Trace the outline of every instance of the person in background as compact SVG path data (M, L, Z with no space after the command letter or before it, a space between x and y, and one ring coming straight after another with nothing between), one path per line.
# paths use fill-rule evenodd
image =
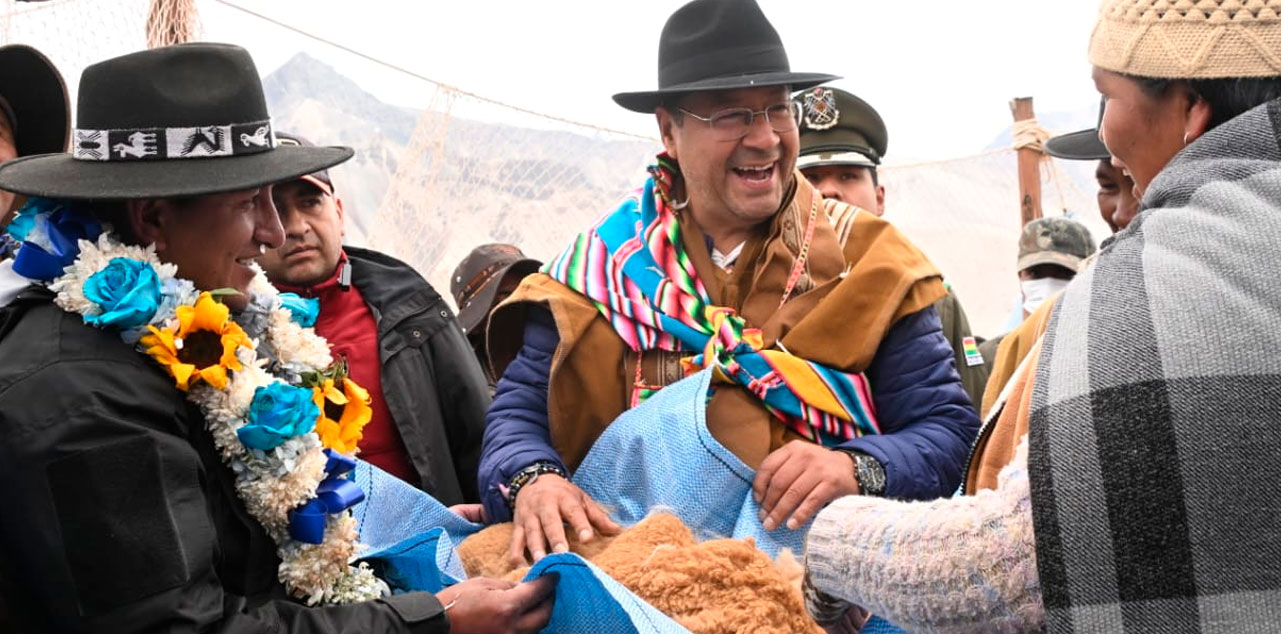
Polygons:
M1133 180L1120 168L1113 164L1111 154L1099 137L1099 131L1097 127L1052 137L1045 144L1045 151L1049 156L1065 160L1097 162L1095 176L1098 186L1097 199L1100 215L1114 234L1130 224L1137 212L1139 202L1135 190ZM1099 114L1101 120L1104 110L1101 104Z
M524 277L538 271L543 263L526 257L518 247L508 244L487 244L476 247L461 261L451 276L451 293L459 311L458 321L486 375L492 397L498 381L488 357L487 346L489 315L494 308L512 294ZM501 338L519 337L520 333L496 333Z
M54 65L40 51L25 45L14 44L0 47L0 163L27 156L65 152L70 131L70 118L67 92L64 81ZM11 235L6 230L18 209L25 203L25 198L0 189L0 260L8 258L21 240ZM19 229L18 237L25 235L25 229Z
M1092 237L1084 225L1065 217L1048 217L1035 220L1025 225L1020 236L1016 267L1023 299L1023 315L1025 319L1064 288L1076 275L1082 265L1096 250ZM979 347L985 359L996 359L998 347L1009 333L987 340Z
M1099 138L1098 129L1092 128L1051 138L1045 145L1046 154L1065 160L1096 161L1095 176L1098 185L1097 202L1101 217L1115 233L1127 227L1137 214L1139 203L1132 179L1120 168L1113 165L1110 154ZM985 420L1004 388L1045 330L1055 297L1051 297L1014 329L1003 335L999 343L989 347L989 377L980 408L980 415ZM988 437L991 426L987 426L976 441L975 454L984 453L990 477L982 478L987 485L994 485L995 473L1012 457L1019 435L1009 434L1001 441L990 443ZM968 486L975 485L974 478L970 477ZM986 452L978 452L982 446L991 450Z
M886 189L880 182L877 170L888 149L888 131L879 113L857 95L832 87L820 86L793 95L800 105L801 116L799 156L797 166L813 186L827 199L842 201L860 210L880 216L885 214ZM951 286L947 284L947 295L933 304L942 324L942 330L952 348L955 365L967 393L977 409L988 377L988 369L977 342L971 331L965 311Z
M474 481L489 395L481 371L462 332L443 298L411 267L381 252L343 245L345 211L328 171L320 171L274 186L271 195L285 232L282 246L268 250L258 261L269 278L281 291L292 292L315 304L315 331L329 341L335 357L345 359L353 381L375 396L360 444L360 457L422 490L447 505L479 501ZM277 133L278 144L309 147L311 143L295 134Z

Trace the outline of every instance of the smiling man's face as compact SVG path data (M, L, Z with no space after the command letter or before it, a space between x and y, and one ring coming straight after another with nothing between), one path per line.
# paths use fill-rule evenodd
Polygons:
M134 234L145 243L153 243L159 260L177 265L178 276L192 281L198 290L207 291L231 288L240 293L224 297L223 301L234 310L243 309L247 303L250 285L256 272L250 266L264 248L269 250L282 244L283 232L272 202L270 185L254 189L205 195L183 200L170 199L128 201Z
M335 196L309 181L302 179L274 186L272 197L285 233L285 242L279 249L269 250L258 262L272 281L297 286L312 286L332 276L341 257L344 228L342 203Z
M699 214L701 223L749 227L770 219L780 208L785 192L791 184L799 148L799 135L794 118L784 131L774 130L763 114L756 115L742 139L724 139L706 122L694 117L714 118L733 109L748 109L755 112L790 105L790 94L786 86L693 93L682 99L678 108L683 112L659 108L658 121L666 150L678 161L691 208Z

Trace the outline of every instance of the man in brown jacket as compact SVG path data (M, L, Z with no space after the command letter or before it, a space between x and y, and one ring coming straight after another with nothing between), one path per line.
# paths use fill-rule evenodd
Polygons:
M568 479L607 425L658 390L702 369L716 378L705 403L691 403L690 411L704 411L707 431L750 469L763 530L800 529L821 506L842 495L861 494L925 500L954 492L978 418L959 380L932 304L946 294L938 272L921 253L884 220L822 196L797 171L799 113L790 93L834 79L831 75L792 72L779 36L754 1L694 0L671 15L659 43L659 89L616 94L614 100L627 109L654 116L664 145L646 183L519 288L490 318L489 356L502 376L488 418L480 472L481 498L491 520L513 519L512 560L566 549L565 523L582 539L616 529L607 514ZM523 331L523 341L503 341L498 334Z

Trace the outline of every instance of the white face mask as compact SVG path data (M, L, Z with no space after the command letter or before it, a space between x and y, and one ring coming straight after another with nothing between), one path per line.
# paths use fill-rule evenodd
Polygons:
M1020 282L1024 299L1023 308L1029 314L1034 312L1048 299L1066 287L1071 281L1050 277L1030 280L1024 280Z

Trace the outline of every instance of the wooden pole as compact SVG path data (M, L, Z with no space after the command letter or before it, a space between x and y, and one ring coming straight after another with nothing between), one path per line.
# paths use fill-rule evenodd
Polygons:
M1019 147L1018 152L1018 167L1021 216L1021 227L1042 216L1040 166L1043 154L1036 147ZM1035 116L1032 97L1013 99L1010 105L1015 122L1034 120Z

